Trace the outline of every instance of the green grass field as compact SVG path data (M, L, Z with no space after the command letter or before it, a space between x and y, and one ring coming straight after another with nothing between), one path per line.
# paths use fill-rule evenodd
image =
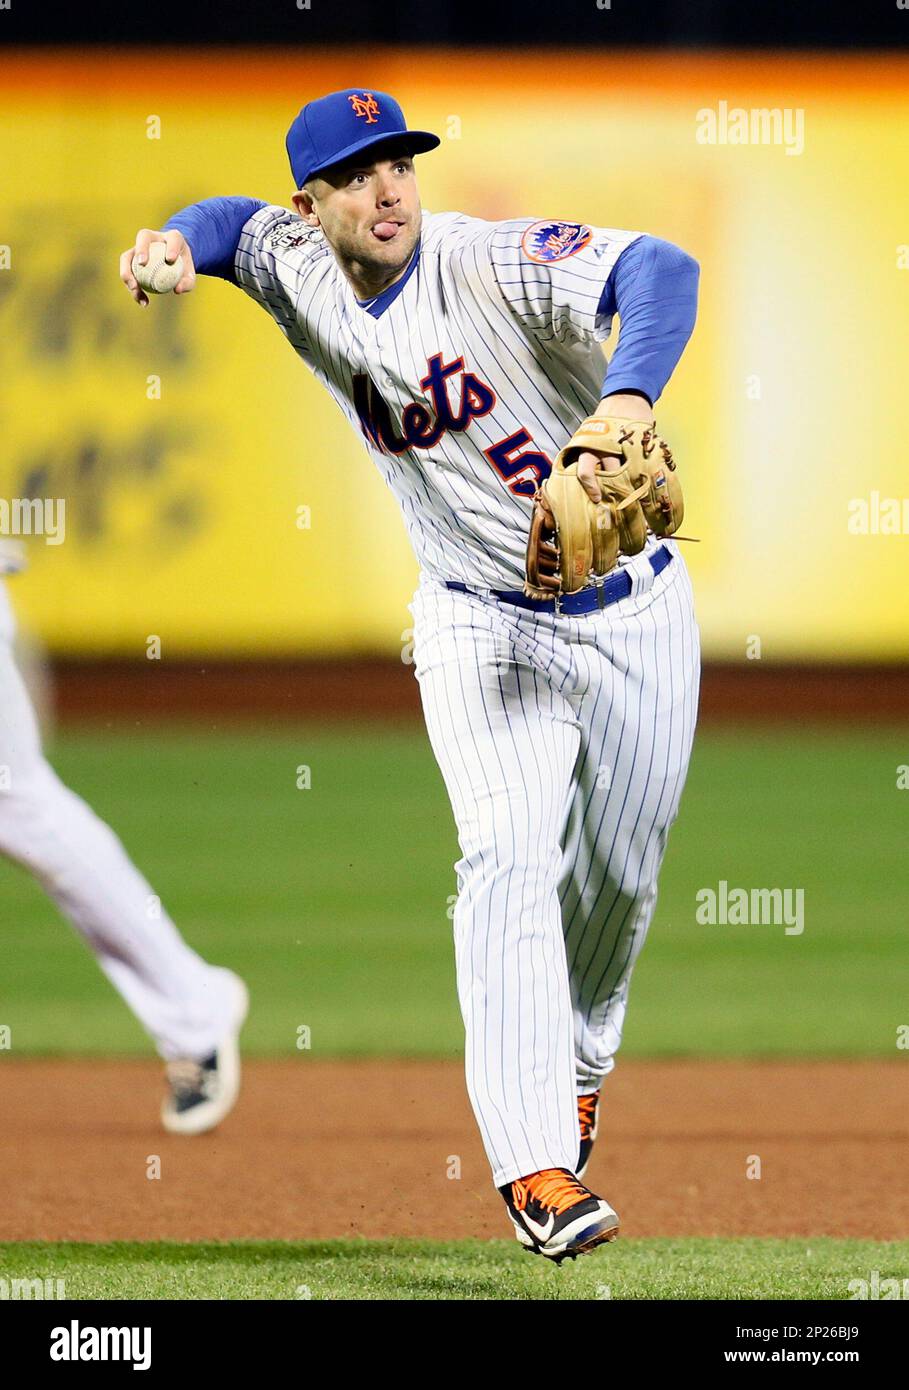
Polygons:
M455 993L449 905L457 847L445 793L422 730L350 727L238 731L138 729L69 733L50 749L58 770L115 827L192 944L209 957L237 968L250 982L254 1004L244 1043L251 1054L292 1052L300 1020L310 1024L314 1054L454 1055L462 1045ZM624 1048L627 1055L702 1053L720 1055L893 1055L896 1027L905 1020L905 905L896 888L905 852L909 795L896 789L896 765L909 760L906 738L898 729L864 733L832 730L700 731L680 819L671 838L656 920L635 977ZM14 1052L135 1053L147 1050L146 1040L82 946L28 876L3 862L0 867L3 932L3 1018L13 1028ZM723 879L733 886L804 888L806 926L802 936L787 936L781 926L707 926L696 923L696 892ZM311 768L309 790L295 788L300 765Z
M250 1054L293 1052L299 1022L308 1022L316 1055L454 1055L461 1050L449 918L457 849L445 794L422 731L355 727L222 731L195 728L66 733L50 751L59 772L117 829L193 946L241 972L250 983L254 1007L243 1039ZM896 766L909 760L901 731L705 730L700 732L681 816L671 839L656 922L636 974L625 1044L627 1055L893 1055L896 1027L905 1020L905 908L894 887L902 870L909 799L896 788ZM524 1256L513 1242L375 1242L0 1246L0 1277L65 1278L67 1298L260 1299L846 1299L852 1278L903 1277L909 1266L909 1242L633 1239L559 1270ZM81 944L24 872L2 862L3 947L2 1022L12 1026L13 1053L148 1053L150 1047ZM805 934L788 937L781 926L706 926L696 923L696 892L723 879L733 886L805 889ZM300 765L310 768L310 788L295 787Z
M877 1269L880 1279L904 1279L909 1265L909 1242L818 1240L699 1239L618 1241L606 1249L560 1267L521 1252L514 1241L241 1242L220 1244L62 1244L26 1243L0 1245L0 1278L63 1279L67 1299L430 1300L645 1300L850 1299L849 1281L868 1278Z

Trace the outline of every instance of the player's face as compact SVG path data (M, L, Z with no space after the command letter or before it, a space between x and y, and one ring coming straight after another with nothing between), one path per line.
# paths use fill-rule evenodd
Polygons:
M339 260L355 284L359 281L370 287L391 284L407 268L420 233L421 211L413 161L407 153L392 153L374 162L348 164L317 178L294 200L298 209L312 225L319 225Z

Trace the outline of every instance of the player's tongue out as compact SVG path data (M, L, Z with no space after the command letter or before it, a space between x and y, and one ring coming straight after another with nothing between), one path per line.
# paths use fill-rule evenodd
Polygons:
M400 223L393 221L383 221L374 225L372 229L373 234L379 239L383 241L391 240L400 230Z

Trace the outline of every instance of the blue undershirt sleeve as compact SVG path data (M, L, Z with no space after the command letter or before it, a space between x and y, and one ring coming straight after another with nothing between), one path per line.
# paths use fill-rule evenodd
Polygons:
M604 287L598 312L608 316L617 313L621 321L618 342L604 380L603 395L639 391L654 405L664 389L693 330L696 316L699 264L682 249L661 239L644 235L635 241L620 254Z
M177 230L181 232L190 248L197 273L215 276L237 284L234 262L243 226L259 210L268 205L262 201L240 196L223 196L206 199L178 211L165 224L163 230Z

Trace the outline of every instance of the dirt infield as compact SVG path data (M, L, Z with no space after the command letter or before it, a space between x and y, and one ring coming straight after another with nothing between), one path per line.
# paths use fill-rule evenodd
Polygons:
M55 661L51 678L56 714L62 723L119 719L154 721L173 718L225 722L255 718L283 721L357 719L409 722L421 720L418 691L412 668L395 659L274 660L270 662L215 660L171 660L162 664L143 660ZM804 720L819 722L858 722L902 720L909 716L909 666L799 665L746 661L704 664L698 713L702 722Z
M247 1063L245 1091L237 1110L217 1134L190 1140L167 1137L155 1125L161 1075L153 1063L0 1061L4 1119L0 1143L4 1198L0 1208L0 1239L164 1239L501 1236L507 1233L467 1102L459 1064L442 1062L316 1062L311 1059ZM610 1080L591 1178L617 1205L627 1235L825 1235L909 1238L907 1062L757 1063L679 1061L623 1063ZM745 1177L751 1155L761 1158L760 1180ZM146 1176L154 1155L160 1157L160 1180ZM460 1180L446 1176L460 1161Z

